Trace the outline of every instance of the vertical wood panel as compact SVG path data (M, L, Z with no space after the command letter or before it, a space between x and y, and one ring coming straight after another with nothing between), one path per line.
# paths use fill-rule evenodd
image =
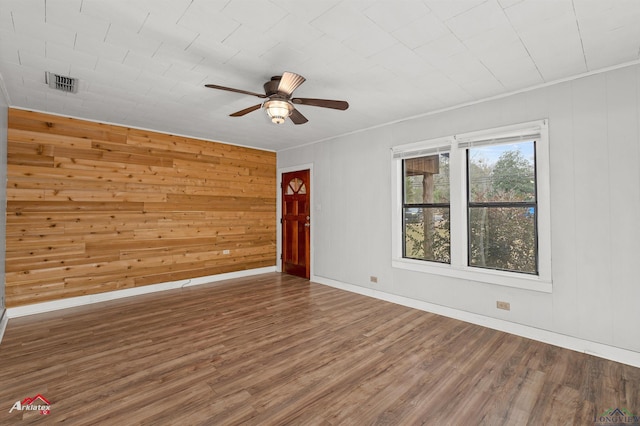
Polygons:
M276 265L276 154L271 152L27 111L9 109L8 127L6 261L6 297L10 307L169 281Z
M578 335L580 327L577 313L582 302L580 295L580 284L577 279L578 261L576 218L576 198L572 195L579 182L575 181L574 163L576 150L581 145L574 140L573 119L573 99L571 82L552 86L546 90L550 91L549 99L554 100L549 103L550 147L550 168L552 223L552 264L554 284L562 283L553 287L554 296L564 303L553 303L552 319L559 332L571 335Z
M607 77L608 96L607 101L607 129L608 137L610 186L608 194L612 224L610 228L611 237L610 252L616 254L611 257L611 275L610 279L612 296L611 304L615 306L612 314L616 325L613 329L613 345L624 346L631 336L636 335L640 321L640 311L637 304L640 299L640 288L637 277L637 261L640 250L640 226L638 226L638 215L640 205L640 146L630 142L639 140L637 68L624 68L615 71Z
M574 194L576 211L575 220L578 269L576 275L580 288L578 311L581 337L588 335L600 342L611 344L614 308L610 278L611 258L611 218L608 192L611 186L609 176L609 155L607 143L607 115L605 106L607 102L606 75L597 75L587 79L573 81L573 127L575 148L574 153L574 180L578 183L575 187Z

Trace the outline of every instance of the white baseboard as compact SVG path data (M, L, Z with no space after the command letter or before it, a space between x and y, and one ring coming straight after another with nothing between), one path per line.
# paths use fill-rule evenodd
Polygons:
M1 342L4 334L8 321L8 315L6 310L3 310L0 314L0 344Z
M232 279L273 272L276 270L275 266L260 268L227 273L170 282L149 285L126 289L107 292L52 301L16 307L8 308L6 318L13 318L47 312L56 310L85 305L117 299L162 291Z
M566 335L533 327L485 316L431 303L355 285L345 283L319 276L312 276L310 281L348 291L428 312L448 317L527 338L560 347L588 354L640 368L640 352L633 351Z

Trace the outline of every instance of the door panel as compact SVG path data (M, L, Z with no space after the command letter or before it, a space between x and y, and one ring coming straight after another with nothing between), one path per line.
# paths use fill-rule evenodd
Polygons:
M283 249L282 258L282 270L286 273L309 279L310 275L310 201L309 170L302 170L282 174L282 245Z

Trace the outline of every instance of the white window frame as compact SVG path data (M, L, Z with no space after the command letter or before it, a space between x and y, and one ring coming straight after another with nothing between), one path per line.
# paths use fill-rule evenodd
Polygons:
M541 120L445 137L393 147L391 151L392 176L392 267L426 273L549 293L552 292L549 160L548 120ZM466 148L480 144L504 143L505 140L533 140L529 135L536 135L537 234L538 240L538 275L489 269L468 266L467 201L467 181ZM450 180L450 214L451 264L446 264L422 260L403 258L403 234L402 207L403 203L402 182L402 163L404 159L428 155L436 152L449 152Z

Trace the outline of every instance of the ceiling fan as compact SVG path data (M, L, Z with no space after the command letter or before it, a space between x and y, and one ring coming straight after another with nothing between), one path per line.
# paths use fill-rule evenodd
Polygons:
M295 125L307 123L308 119L297 110L294 105L305 105L343 110L347 109L350 105L345 101L308 98L292 98L291 96L294 90L298 87L306 80L303 76L290 72L285 72L280 76L274 76L263 85L265 94L256 93L212 84L207 84L204 86L210 88L255 96L267 100L261 103L230 114L233 117L239 117L261 108L265 109L272 122L278 124L282 124L288 116Z

